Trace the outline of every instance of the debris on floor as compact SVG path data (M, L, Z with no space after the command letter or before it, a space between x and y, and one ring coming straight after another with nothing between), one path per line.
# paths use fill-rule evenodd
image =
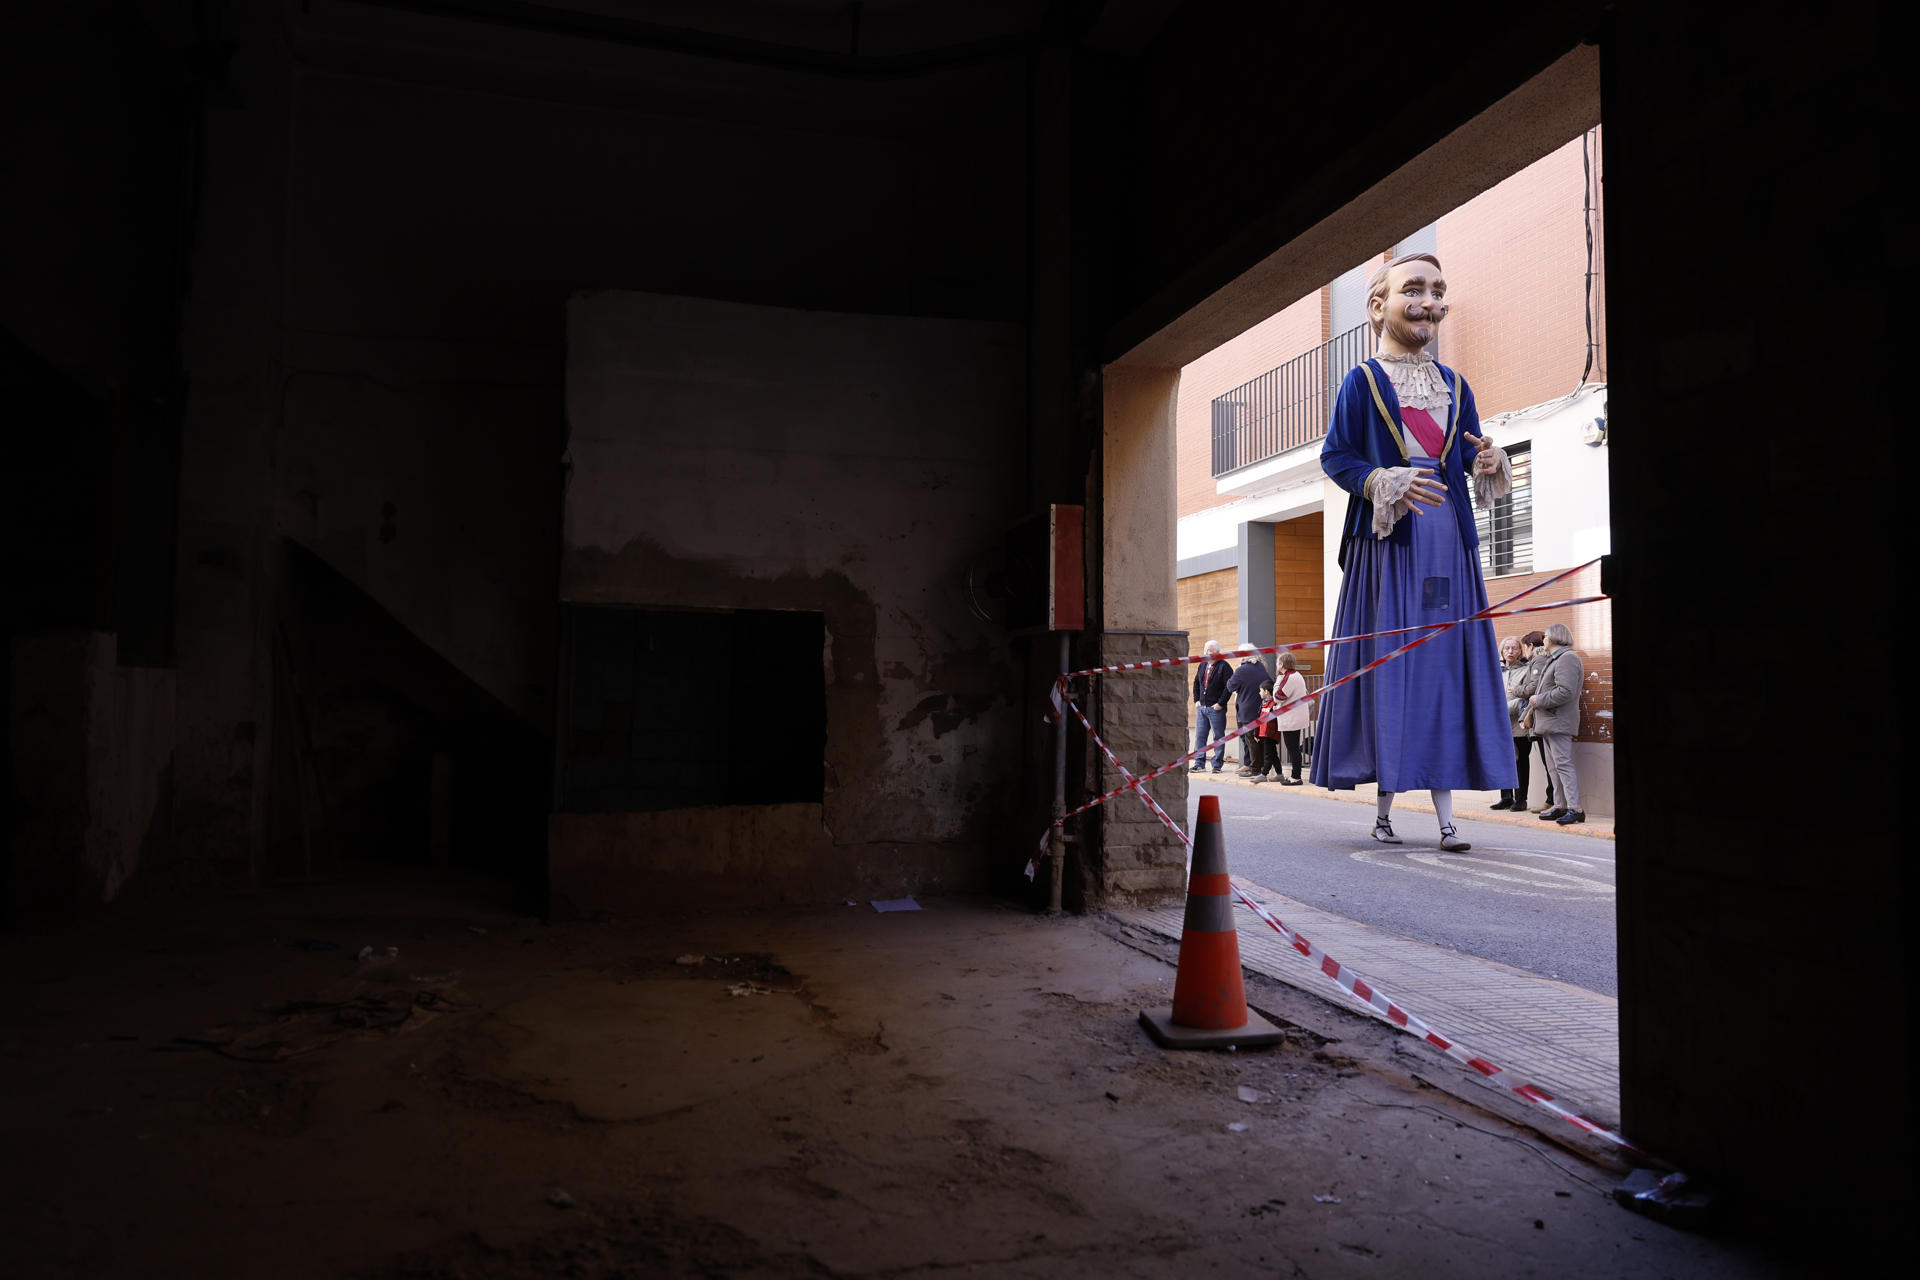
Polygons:
M241 1061L276 1062L307 1055L347 1037L411 1032L449 1012L476 1007L456 986L460 970L402 976L391 967L398 954L397 947L363 947L351 972L312 996L266 1002L246 1017L196 1033L176 1036L157 1047L168 1052L199 1048Z
M1685 1172L1673 1171L1663 1174L1656 1170L1643 1168L1634 1170L1612 1193L1616 1202L1644 1215L1677 1227L1695 1227L1706 1222L1714 1210L1714 1198L1711 1193L1691 1182Z

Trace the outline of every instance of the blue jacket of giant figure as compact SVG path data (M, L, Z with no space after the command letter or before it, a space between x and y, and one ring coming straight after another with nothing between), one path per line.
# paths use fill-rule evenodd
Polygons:
M1410 466L1406 437L1399 425L1400 406L1390 378L1377 362L1371 359L1349 371L1339 392L1320 460L1326 473L1350 495L1338 557L1340 568L1347 568L1347 548L1356 538L1371 538L1371 503L1364 495L1365 480L1377 469ZM1474 450L1465 437L1482 433L1471 387L1454 370L1439 364L1440 375L1454 395L1438 477L1447 490L1448 504L1459 523L1463 543L1471 550L1479 545L1468 474ZM1436 518L1437 508L1398 521L1388 540L1403 546L1411 539L1411 520Z

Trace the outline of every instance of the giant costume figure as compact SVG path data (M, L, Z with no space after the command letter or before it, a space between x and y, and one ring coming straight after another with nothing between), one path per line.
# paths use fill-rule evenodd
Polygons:
M1485 506L1510 491L1510 470L1505 453L1481 437L1472 391L1458 373L1438 363L1427 349L1447 311L1444 279L1436 257L1414 253L1389 262L1370 281L1369 314L1379 353L1348 373L1338 395L1322 454L1322 467L1350 496L1339 553L1343 576L1333 634L1352 635L1454 620L1486 608L1487 596L1477 557L1478 535L1469 498L1469 472L1477 499ZM1465 852L1452 823L1452 789L1499 790L1516 785L1506 695L1491 624L1485 620L1463 625L1325 695L1311 768L1311 782L1334 790L1377 782L1379 795L1373 839L1398 844L1389 816L1395 792L1428 788L1439 816L1442 850ZM1332 646L1328 662L1328 683L1417 637L1418 633Z

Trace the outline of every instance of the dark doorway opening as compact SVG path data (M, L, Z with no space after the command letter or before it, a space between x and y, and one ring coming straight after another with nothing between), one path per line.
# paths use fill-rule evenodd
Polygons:
M569 606L564 621L565 674L558 770L558 805L563 812L627 812L714 806L820 803L824 798L826 628L824 613L780 610L669 610L600 606Z

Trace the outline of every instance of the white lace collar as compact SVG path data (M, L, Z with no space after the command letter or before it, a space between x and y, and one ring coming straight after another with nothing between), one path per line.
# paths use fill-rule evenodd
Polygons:
M1386 372L1402 407L1418 409L1433 413L1446 410L1451 405L1451 398L1433 355L1425 351L1402 355L1379 354L1374 357Z

